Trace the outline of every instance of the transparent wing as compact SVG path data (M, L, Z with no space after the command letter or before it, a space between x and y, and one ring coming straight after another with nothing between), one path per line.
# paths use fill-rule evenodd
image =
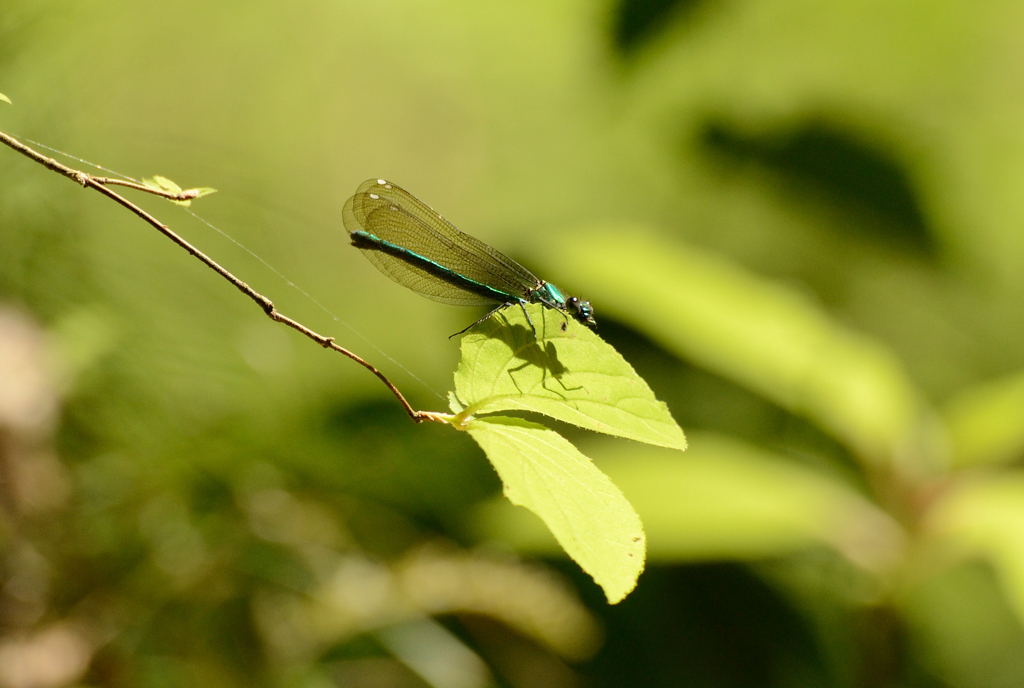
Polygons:
M360 250L374 266L391 279L399 284L435 301L451 305L471 306L492 304L496 301L460 288L441 279L412 263L380 251L360 248ZM345 218L349 217L351 213L350 207L354 199L349 199L345 207ZM353 226L346 220L346 227Z
M346 203L343 214L343 221L349 233L361 230L399 246L474 281L514 297L523 296L540 283L535 276L516 262L481 241L458 230L432 209L398 186L384 180L372 179L363 183ZM496 300L466 291L417 266L415 258L398 256L371 249L360 249L374 265L393 280L433 300L456 305L475 305L492 303Z

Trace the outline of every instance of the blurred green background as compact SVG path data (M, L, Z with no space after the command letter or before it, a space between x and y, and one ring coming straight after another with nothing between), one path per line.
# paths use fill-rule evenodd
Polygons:
M446 338L475 313L433 303L392 284L348 245L340 220L343 201L367 177L391 178L474 234L596 306L600 334L624 353L687 432L691 447L684 455L561 428L620 485L646 523L650 560L635 592L613 608L526 511L509 506L483 453L464 435L434 424L415 426L367 371L272 323L229 285L131 215L5 148L0 153L0 686L357 686L1001 687L1024 686L1024 422L1024 4L1007 1L652 0L511 2L130 2L6 0L0 18L1 128L137 178L161 173L182 185L219 188L192 208L267 263L173 205L145 196L136 200L272 300L280 310L376 362L419 407L443 411L459 346Z

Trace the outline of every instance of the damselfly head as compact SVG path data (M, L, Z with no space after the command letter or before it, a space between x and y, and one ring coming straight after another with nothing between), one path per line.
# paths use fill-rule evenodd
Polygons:
M590 328L596 328L596 322L593 316L594 310L589 301L582 300L574 296L566 299L565 303L567 311L576 319Z

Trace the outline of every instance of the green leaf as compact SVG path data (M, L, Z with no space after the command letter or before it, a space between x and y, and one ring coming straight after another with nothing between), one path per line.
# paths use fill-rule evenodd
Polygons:
M169 199L172 203L185 207L189 207L192 200L218 192L217 190L209 187L202 187L185 190L171 180L162 176L156 175L143 180L143 184L152 189L165 193L176 195L185 195L190 197L183 200L173 199Z
M803 293L749 273L727 261L658 237L636 226L587 229L585 242L570 234L555 239L554 254L574 256L565 265L566 282L585 286L599 313L606 312L644 332L680 356L758 392L787 409L816 421L870 462L895 462L923 454L915 451L923 411L919 394L896 356L881 345L830 320L827 314Z
M462 358L455 375L456 396L468 416L508 410L532 411L591 430L670 448L685 449L685 437L664 403L658 401L646 383L617 352L586 327L573 320L568 321L557 311L536 304L527 307L538 331L535 335L520 308L508 308L475 327L462 341Z
M513 504L524 506L542 519L566 553L586 571L604 591L610 604L620 602L635 586L645 562L645 535L639 517L618 488L586 457L557 433L543 426L518 419L499 416L475 419L468 423L467 431L484 450L504 484L504 494Z
M11 100L5 95L2 93L0 93L0 100L9 104L12 104Z
M962 556L983 558L993 566L1019 619L1024 623L1024 474L1019 471L965 480L942 493L927 516L927 532L949 551L951 544Z
M180 194L182 191L181 187L171 180L163 176L155 175L152 178L143 178L143 184L152 189L166 193L173 194Z
M960 466L1009 462L1024 456L1024 374L1017 375L970 389L952 401L947 407L945 414L951 448L951 460L954 465Z
M641 516L648 538L648 556L655 561L752 560L785 555L822 544L834 549L865 570L882 570L897 560L906 537L896 522L840 480L766 451L726 438L704 434L691 438L690 449L683 455L646 446L601 442L588 451L611 480L622 489ZM478 521L480 538L505 540L521 551L549 554L557 551L556 544L533 519L499 499L482 505Z

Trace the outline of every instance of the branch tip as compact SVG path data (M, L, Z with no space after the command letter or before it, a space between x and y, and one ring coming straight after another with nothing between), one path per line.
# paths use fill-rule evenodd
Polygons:
M415 410L391 381L371 364L352 352L336 344L333 337L326 337L277 312L272 301L254 290L250 286L185 240L142 208L110 189L109 186L123 186L171 199L194 198L212 193L217 190L205 188L171 191L129 181L102 177L94 177L82 171L71 168L43 155L0 130L0 142L47 168L64 176L87 188L91 188L122 206L152 226L177 245L221 276L258 305L273 320L291 327L326 348L332 349L351 359L376 376L396 397L408 416L417 423L428 420L436 422L449 423L452 417L442 413Z

